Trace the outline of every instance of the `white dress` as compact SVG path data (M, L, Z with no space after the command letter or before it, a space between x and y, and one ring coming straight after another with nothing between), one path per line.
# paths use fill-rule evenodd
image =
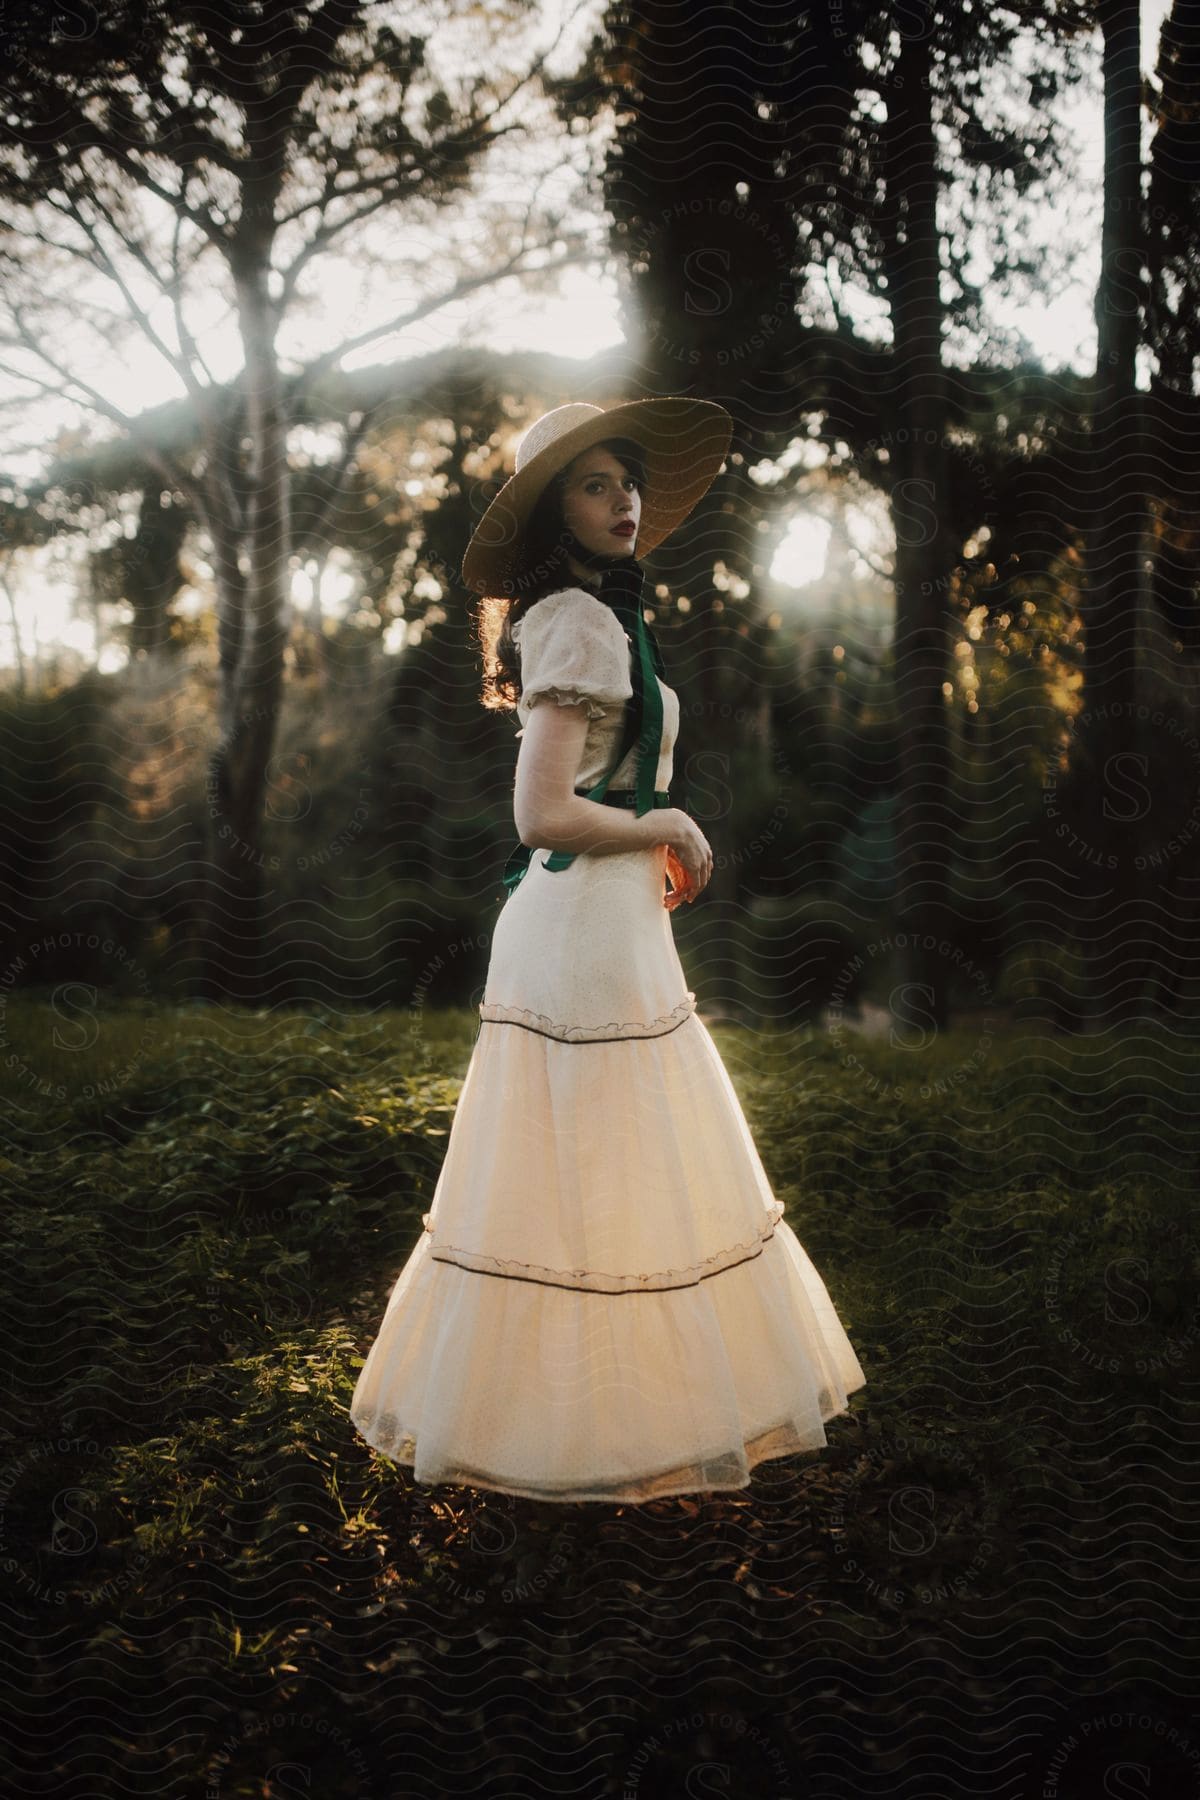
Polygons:
M744 1488L757 1462L823 1446L826 1422L866 1378L819 1274L781 1214L729 1076L686 984L666 907L665 845L626 853L577 856L567 868L546 871L540 848L496 919L478 1031L423 1233L398 1277L352 1396L350 1415L362 1437L425 1483L463 1483L546 1500L642 1501L669 1494ZM537 703L589 701L589 730L575 788L594 786L614 754L631 685L629 640L616 614L595 596L575 587L539 599L514 629L522 658L521 722ZM656 787L668 787L679 718L678 696L662 683L664 728ZM636 745L609 786L633 786Z

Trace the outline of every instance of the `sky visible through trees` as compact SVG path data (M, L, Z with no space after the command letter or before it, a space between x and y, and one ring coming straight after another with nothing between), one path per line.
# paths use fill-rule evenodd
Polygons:
M585 138L556 127L500 141L491 152L486 172L460 204L436 211L422 232L407 213L398 233L384 215L367 236L355 236L352 256L323 258L304 306L290 314L280 348L297 362L317 354L338 336L349 311L366 326L384 320L420 291L420 274L454 241L466 245L492 209L520 207L536 185L549 183L595 240L595 259L565 268L552 291L530 292L519 276L447 306L407 330L376 340L344 358L344 370L424 355L459 344L587 356L621 340L616 279L608 253L603 212L589 171L602 153L605 125ZM1102 169L1099 41L1092 46L1093 76L1065 99L1067 136L1077 158L1069 219L1046 205L1028 210L1029 249L1045 259L1042 276L1025 296L988 295L988 311L997 329L1018 332L1046 368L1086 372L1095 366L1093 302L1098 264ZM95 613L80 604L84 548L66 539L22 555L5 572L11 590L0 607L0 667L15 665L14 620L27 650L64 644L89 659L97 653ZM63 361L132 414L184 396L178 377L132 322L123 330L111 284L98 279L75 294L81 319L94 304L94 317L63 343ZM0 376L0 472L19 483L43 473L57 447L107 436L111 428L62 394L34 393ZM771 574L797 594L822 572L828 527L815 515L799 510L776 553ZM555 45L547 66L557 75L573 67L599 7L570 8L548 0L539 29L527 35L539 50ZM224 297L216 293L188 319L215 378L230 378L241 364L237 329ZM1167 0L1142 0L1142 67L1152 70ZM469 69L472 50L459 31L430 40L441 70ZM885 513L862 513L849 531L868 553L886 549L888 525ZM870 295L838 294L838 302L867 336L879 308ZM337 614L349 589L333 569L318 599L322 610ZM977 346L949 342L947 359L969 364ZM101 667L120 667L125 651L109 643ZM1001 116L1011 111L1010 97L997 93L994 105ZM106 347L104 335L115 325L117 350ZM311 602L300 580L296 601ZM23 366L14 352L8 367Z

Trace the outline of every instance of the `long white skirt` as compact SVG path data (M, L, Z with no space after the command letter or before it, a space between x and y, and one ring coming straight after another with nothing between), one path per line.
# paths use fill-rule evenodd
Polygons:
M478 1031L424 1230L398 1277L354 1391L349 1414L361 1435L423 1483L462 1483L550 1501L643 1501L664 1495L744 1488L757 1462L825 1445L825 1425L866 1378L818 1272L781 1214L725 1066L688 990L664 906L666 847L607 856L580 855L566 870L546 871L540 849L497 919Z

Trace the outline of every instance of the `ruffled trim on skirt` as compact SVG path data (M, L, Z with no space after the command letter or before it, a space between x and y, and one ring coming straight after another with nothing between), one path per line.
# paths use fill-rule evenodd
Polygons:
M683 1269L666 1268L648 1273L630 1274L582 1269L560 1270L533 1263L474 1252L463 1247L437 1242L430 1252L434 1261L458 1265L463 1269L546 1285L610 1294L655 1292L690 1286L761 1254L785 1208L782 1201L774 1201L766 1213L766 1221L757 1236L729 1247ZM422 1218L426 1232L432 1235L436 1229L430 1212Z
M676 1006L648 1022L632 1021L614 1021L592 1026L566 1024L525 1008L492 1001L479 1002L480 1022L514 1024L564 1042L608 1042L631 1038L644 1038L664 1035L678 1028L695 1010L696 996L690 989Z
M758 1462L817 1449L827 1443L826 1421L848 1410L848 1399L866 1380L818 1272L783 1219L761 1256L692 1287L611 1307L563 1291L489 1279L431 1260L429 1237L422 1237L400 1281L381 1337L364 1365L349 1410L354 1425L367 1442L398 1463L411 1465L415 1482L472 1485L543 1500L642 1501L673 1494L744 1488Z

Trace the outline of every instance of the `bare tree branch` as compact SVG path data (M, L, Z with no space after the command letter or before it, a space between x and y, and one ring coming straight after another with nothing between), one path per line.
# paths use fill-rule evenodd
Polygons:
M117 263L104 247L95 228L77 206L74 215L96 249L100 272L115 284L124 299L130 315L138 325L146 339L159 353L195 396L196 383L187 361L170 348L155 329L146 313L134 296ZM98 201L94 202L112 226L112 221L106 210ZM123 234L113 226L122 243L131 248ZM163 286L155 271L151 270L152 276ZM142 258L143 266L148 266L148 258Z
M204 411L211 415L214 394L219 390L219 384L203 357L198 344L186 322L183 309L183 293L184 271L181 263L180 248L182 222L177 214L173 233L171 250L173 278L171 285L171 297L177 335L186 355L194 367L202 371L206 381L195 383L195 398Z
M94 250L51 237L31 224L21 226L21 237L40 243L48 249L68 255L94 269L98 266L96 260Z
M183 219L175 213L172 246L173 279L162 275L142 244L125 232L97 193L89 198L119 242L171 302L181 350L177 354L155 330L147 314L135 298L115 258L84 211L78 196L68 194L65 201L47 195L48 204L62 217L86 233L90 249L60 241L34 230L30 234L49 248L64 251L82 261L116 286L130 315L148 340L180 377L202 417L212 426L219 385L204 359L183 314L182 299L183 272L180 254ZM123 414L109 408L105 415L129 426ZM109 314L115 324L124 322L125 314ZM27 332L18 341L27 348L32 347ZM98 310L93 302L90 315L95 320ZM204 381L197 378L196 369L203 371Z
M33 336L24 324L19 307L11 309L18 328L21 344L39 358L58 375L61 383L86 397L80 403L124 429L137 444L149 461L167 481L193 496L195 489L191 476L160 449L137 418L126 414L87 382L58 363ZM61 388L27 373L11 370L1 365L3 372L13 374L52 394L60 395Z
M94 189L87 197L125 248L135 259L164 294L168 293L169 281L158 270L142 245L127 235L118 223L111 209L106 206L98 190ZM102 261L93 264L107 274L114 266L110 253L98 243L94 226L86 218L80 206L81 196L68 192L65 205L51 194L45 197L48 204L62 216L79 225L87 234Z
M447 290L427 298L401 315L342 342L315 359L289 378L289 390L293 395L318 376L337 364L346 355L365 344L403 329L456 300L512 274L525 272L521 265L525 251L523 247L504 264L477 276L463 277ZM563 267L589 261L595 250L587 245L558 257L553 263L545 265L538 273L551 273Z
M277 216L276 222L278 229L291 224L313 209L324 210L334 198L351 197L362 191L375 192L379 184L377 178L367 177L354 183L348 188L338 189L333 184L338 176L345 168L354 166L348 159L338 158L327 171L320 195L292 209Z
M396 197L392 192L381 192L370 202L333 224L323 223L305 243L286 267L280 271L282 285L277 309L282 313L293 296L300 273L313 257L323 252L341 231L393 203Z
M168 206L192 222L228 259L230 244L226 234L206 213L188 205L182 190L173 192L156 179L130 155L127 146L107 135L102 135L96 140L96 147L104 150L135 183L160 199ZM153 146L138 144L137 148L148 154L155 154Z

